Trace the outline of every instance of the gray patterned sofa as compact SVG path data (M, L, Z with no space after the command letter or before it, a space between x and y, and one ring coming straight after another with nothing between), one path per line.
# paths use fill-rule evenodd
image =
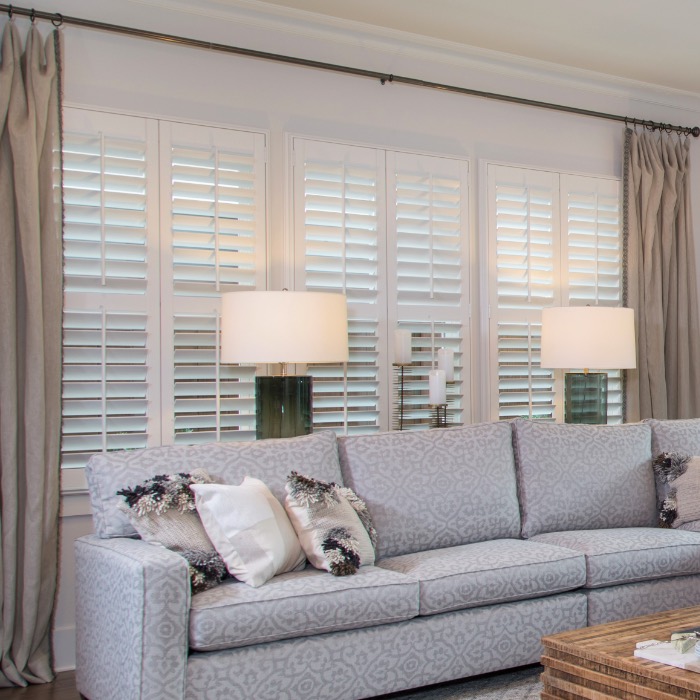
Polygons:
M673 450L700 455L700 420L605 426L556 425L518 420L420 432L397 432L338 438L328 431L294 439L160 448L93 456L87 470L96 534L76 540L77 682L79 691L90 700L229 698L238 699L364 698L539 661L542 635L645 613L700 603L700 533L658 528L652 454ZM364 566L353 576L338 577L310 568L281 575L256 589L233 580L191 596L186 561L176 553L135 539L129 522L116 506L116 490L156 474L189 470L200 466L227 483L239 483L246 474L262 479L280 500L291 470L351 487L366 501L379 536L376 566Z

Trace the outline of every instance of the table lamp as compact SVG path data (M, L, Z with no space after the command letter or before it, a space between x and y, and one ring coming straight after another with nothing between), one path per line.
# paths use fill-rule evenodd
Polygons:
M256 376L255 384L256 404L256 439L293 436L311 433L312 427L312 377L305 375L288 375L287 364L346 362L348 358L347 304L345 295L336 293L276 291L238 291L222 294L221 362L240 363L281 363L280 375Z
M540 367L558 369L584 368L583 372L566 372L565 377L565 422L594 424L607 423L607 372L590 373L588 369L623 369L636 367L636 358L634 324L634 312L631 308L592 306L579 307L557 307L544 309L542 313L542 326Z

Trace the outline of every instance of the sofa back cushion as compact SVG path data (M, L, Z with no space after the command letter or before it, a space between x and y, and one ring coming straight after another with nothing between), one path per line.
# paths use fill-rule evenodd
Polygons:
M506 423L491 423L458 428L428 430L416 432L395 432L339 438L339 451L344 482L366 502L376 528L378 540L377 553L379 558L499 538L519 537L520 522L510 425Z
M195 468L203 468L217 481L238 486L247 475L264 482L280 502L284 503L286 478L292 470L326 481L341 482L335 433L327 431L302 437L245 442L212 443L190 446L169 446L132 451L116 452L93 455L86 466L86 472L96 535L105 538L137 534L127 517L117 506L122 497L115 494L123 487L132 487L157 474L188 472Z
M529 537L546 532L622 527L653 526L657 525L655 484L651 461L651 428L646 424L608 425L587 425L557 424L523 420L513 422L516 461L522 518L522 536Z
M664 452L676 452L692 456L700 456L700 419L689 419L667 420L650 419L645 422L652 428L652 454L654 458Z

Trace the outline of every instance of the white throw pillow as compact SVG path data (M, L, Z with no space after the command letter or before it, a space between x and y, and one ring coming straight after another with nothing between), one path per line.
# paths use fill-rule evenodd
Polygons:
M195 495L196 507L208 536L225 563L230 574L249 585L258 587L276 575L301 568L305 565L305 556L297 537L283 507L262 481L247 476L241 485L198 484L191 487Z

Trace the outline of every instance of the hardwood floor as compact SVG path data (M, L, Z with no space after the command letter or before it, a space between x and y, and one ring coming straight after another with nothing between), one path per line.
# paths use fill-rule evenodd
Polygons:
M75 687L75 675L74 671L68 671L66 672L58 673L55 681L49 684L31 685L25 688L0 689L0 700L80 700L80 696Z

